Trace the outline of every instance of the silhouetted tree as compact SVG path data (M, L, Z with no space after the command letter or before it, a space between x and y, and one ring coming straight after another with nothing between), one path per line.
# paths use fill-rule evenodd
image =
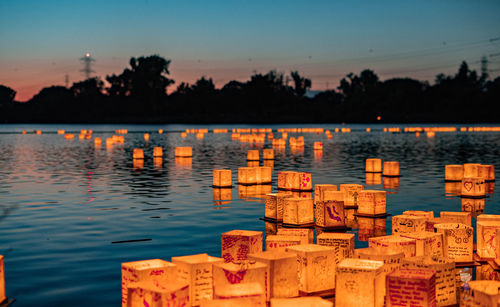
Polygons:
M307 78L301 77L298 71L292 71L291 74L292 79L294 83L294 88L295 94L299 97L305 96L304 95L308 89L310 89L312 85L311 80Z
M97 78L90 78L83 81L78 82L74 83L70 89L73 93L76 98L91 99L97 99L101 97L103 93L104 84L103 81L96 77Z
M0 106L8 105L9 104L13 103L14 99L16 95L16 91L6 86L2 85L0 85Z

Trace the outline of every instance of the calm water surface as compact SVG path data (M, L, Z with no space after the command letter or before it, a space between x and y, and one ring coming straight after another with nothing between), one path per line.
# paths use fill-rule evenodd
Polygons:
M261 147L231 140L230 134L207 134L199 141L192 134L183 140L179 132L196 126L56 125L0 125L0 215L0 254L5 255L7 295L17 299L16 306L119 306L121 299L120 263L155 258L169 259L174 256L207 252L215 256L220 256L220 233L234 229L265 230L265 223L258 219L264 215L263 199L252 196L236 184L238 167L246 166L246 150ZM498 179L500 166L500 133L481 132L473 133L437 133L434 138L412 134L393 134L381 132L382 126L371 125L373 132L364 133L365 126L353 124L351 133L336 133L330 141L323 135L305 134L305 149L293 151L288 147L275 155L272 190L276 191L278 171L289 170L308 171L312 173L313 183L363 183L367 189L387 189L387 211L394 215L408 209L441 211L462 211L462 199L445 192L444 165L476 162L495 165ZM383 181L375 185L367 185L364 169L364 159L371 157L399 161L402 175L398 182ZM94 129L94 136L104 138L112 136L114 129L125 128L129 130L123 145L95 148L92 140L67 140L54 132L58 129L77 132L81 129ZM233 172L233 186L230 200L214 201L211 172L215 168L230 168ZM176 161L173 153L175 146L193 146L193 161ZM497 195L491 193L484 203L484 213L500 214L500 201ZM134 147L144 148L146 157L142 168L134 166L131 158ZM366 228L366 221L352 221L357 247L368 246L358 237L359 227ZM153 163L152 152L155 146L164 147L164 157L161 163ZM323 156L314 156L313 141L324 141ZM23 130L43 129L43 135L19 134ZM142 242L113 244L112 242L139 239L150 239ZM390 217L385 220L387 234L391 232ZM151 132L151 139L145 143L143 132ZM488 189L498 191L498 184L492 184ZM168 132L161 135L155 132L160 128ZM383 234L384 229L379 227L376 234ZM225 126L203 126L211 129ZM274 129L285 126L267 126ZM272 148L267 142L263 148ZM324 128L341 127L331 125Z

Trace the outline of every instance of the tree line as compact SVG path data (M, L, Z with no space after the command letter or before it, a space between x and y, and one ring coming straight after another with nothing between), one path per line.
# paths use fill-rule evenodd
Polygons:
M497 122L500 99L500 77L490 81L485 73L479 75L463 61L456 74L449 76L442 74L437 75L434 84L409 78L394 78L381 81L374 71L367 69L358 74L350 73L341 80L337 90L322 91L313 97L306 96L306 92L311 88L311 80L294 71L290 73L290 86L284 74L273 70L266 73L254 73L247 82L231 81L218 90L210 77L202 77L193 84L181 83L168 95L167 88L175 83L169 76L170 61L157 55L131 59L128 66L121 74L105 76L106 85L102 78L96 77L73 83L71 87L53 86L44 88L30 100L22 103L15 100L16 90L0 84L0 122L9 123L209 123L276 123L297 122L326 123L330 122L363 123L377 122L379 117L382 122L404 123L409 122Z

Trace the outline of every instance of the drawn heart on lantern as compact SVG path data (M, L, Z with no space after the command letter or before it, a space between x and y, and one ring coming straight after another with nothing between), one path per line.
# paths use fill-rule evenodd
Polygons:
M472 189L473 185L474 184L470 181L466 181L465 183L464 181L464 186L465 188L468 192Z

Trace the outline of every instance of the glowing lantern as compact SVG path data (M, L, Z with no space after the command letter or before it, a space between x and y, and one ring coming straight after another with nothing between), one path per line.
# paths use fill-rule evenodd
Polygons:
M175 282L166 284L161 284L148 280L148 281L137 283L131 283L128 288L128 301L126 306L131 307L137 307L148 306L152 307L171 306L186 306L189 302L189 286L184 283Z
M265 247L266 251L285 251L286 247L291 246L298 245L302 244L303 240L301 237L297 236L274 235L268 235L267 237L266 235Z
M298 225L303 225L307 224L314 223L314 208L313 199L308 199L296 198L290 197L292 198L286 198L283 209L283 223L287 224Z
M259 151L257 150L248 150L247 155L247 161L259 161Z
M213 172L213 187L223 188L224 187L231 187L232 185L231 170L219 169L214 169Z
M482 258L492 259L499 258L499 255L497 255L497 248L498 250L496 235L496 230L500 228L500 221L477 221L477 254Z
M383 262L371 260L346 258L337 266L336 273L336 293L339 293L335 297L335 306L339 307L364 306L369 307L384 307L385 274L383 274Z
M182 138L186 138L187 137L187 133L185 132L181 132L181 136Z
M74 134L65 134L64 137L66 139L74 139Z
M380 173L365 173L365 181L367 185L378 185L382 183L382 174Z
M374 173L381 173L382 171L382 161L381 159L373 158L368 158L370 159L366 159L365 166L365 172Z
M40 135L42 134L42 131L40 130L35 130L35 134Z
M297 172L287 171L281 171L283 172L278 172L278 189L288 190L292 190L293 186L298 185L298 177ZM297 183L293 183L294 179L297 179Z
M274 149L263 149L263 160L274 160Z
M374 248L380 250L386 249L392 251L400 251L404 253L406 257L411 257L416 256L416 239L405 238L397 235L390 235L386 236L369 238L369 246Z
M150 133L144 133L144 140L147 141L148 141L150 137L149 134Z
M344 193L341 191L324 191L324 199L326 200L316 202L314 210L315 220L316 225L322 227L345 227L344 200Z
M387 299L386 303L388 307L397 306L422 306L428 307L435 306L436 296L436 274L433 270L402 268L389 273L386 278Z
M218 263L213 265L213 272L214 284L215 298L220 298L220 292L225 290L224 288L237 284L258 283L262 288L264 292L264 296L265 300L269 300L269 282L268 267L266 264L252 260L247 260L236 263Z
M500 215L486 214L481 214L477 216L477 222L490 221L496 221L500 222Z
M113 146L114 142L115 141L111 138L106 138L106 145L108 148Z
M133 159L144 159L144 153L143 149L134 148L133 151Z
M483 177L487 182L496 180L495 179L495 176L494 165L480 165L478 169L478 177Z
M24 130L22 130L22 134L26 134L28 133Z
M358 206L358 200L359 192L363 190L364 190L364 186L359 184L341 184L340 187L340 191L343 191L345 196L344 199L344 203L346 208L357 208Z
M409 233L416 232L424 232L426 229L426 222L427 218L420 216L401 215L397 215L392 217L392 230L393 234Z
M265 206L265 217L268 218L273 219L277 221L282 221L283 219L283 208L285 200L285 198L289 197L293 197L291 195L274 193L271 193L266 195Z
M430 219L434 218L434 215L433 211L427 211L409 210L405 210L407 211L403 211L403 215L416 216L422 216L428 218L426 219Z
M310 296L308 297L286 298L272 298L270 302L270 307L333 307L333 303L327 300L317 296Z
M386 191L370 190L363 190L359 191L358 202L358 214L363 215L375 216L376 215L386 215Z
M491 280L500 281L500 272L496 271L495 270L489 263L485 263L478 266L476 266L476 280Z
M317 244L322 246L326 246L333 247L335 251L335 262L336 264L340 263L343 259L348 258L352 258L354 254L355 235L351 233L329 233L325 232L317 236Z
M302 173L298 173L299 177L299 185L298 187L294 187L295 190L304 191L312 191L312 184L311 173L303 172Z
M456 196L460 196L461 194L461 181L459 182L445 182L445 192L447 195Z
M6 298L5 281L4 266L4 256L2 255L0 255L0 305Z
M462 165L446 165L445 168L445 180L448 181L461 181L464 175L464 166Z
M312 244L314 241L314 231L313 229L303 228L281 228L277 229L277 235L282 236L296 236L301 238L301 244Z
M272 168L264 166L260 166L262 167L257 167L256 172L256 180L257 184L270 184L272 181Z
M228 232L221 234L221 256L226 262L230 262L247 260L247 254L261 252L263 243L263 236L262 232L258 231L238 230L233 230Z
M257 184L257 168L253 167L241 167L239 168L238 169L238 183L246 185Z
M192 157L192 148L190 147L176 147L175 150L175 157Z
M314 187L314 199L316 203L324 200L324 192L327 191L337 191L337 187L336 185L328 184L315 184Z
M464 172L463 176L466 177L479 177L479 168L481 164L477 163L466 163L468 164L464 164Z
M216 299L209 301L204 301L201 303L201 307L231 307L235 306L246 307L266 307L266 302L263 288L259 283L251 282L252 283L238 284L234 284L221 288L219 287L215 289L215 295Z
M471 226L471 213L469 212L452 212L442 211L440 214L441 219L441 223L459 223L464 224L468 226Z
M314 143L313 147L315 151L322 151L323 149L323 143L321 142L314 142Z
M280 224L275 222L265 221L265 234L266 236L271 235L275 235L277 234L278 226L282 226Z
M364 248L359 249L354 249L355 258L357 258L369 260L382 261L384 264L383 268L384 274L390 273L396 269L401 267L403 258L404 258L404 253L400 251L391 251L386 249ZM408 259L412 259L412 257Z
M443 234L443 246L444 256L452 259L457 262L471 262L473 258L473 231L472 227L463 224L455 223L443 223L441 224L435 224L434 226L437 232Z
M482 177L464 177L462 180L462 184L461 193L463 197L484 197L485 195L485 185L484 178Z
M358 228L357 218L355 215L358 209L344 208L345 217L345 221L346 227L354 229Z
M163 131L163 129L158 129L158 133L161 134L163 134L164 129Z
M391 176L396 177L400 175L399 162L393 161L384 161L383 164L383 176Z
M131 283L140 283L140 284L148 282L156 282L162 285L165 285L177 280L177 269L175 264L159 259L150 259L152 260L147 260L123 263L121 264L122 280L122 307L128 306L127 303L127 290Z
M335 265L334 248L312 244L310 244L287 247L286 252L297 254L299 285L299 291L307 293L331 290L335 288Z
M232 189L230 188L213 188L213 197L214 201L229 200L231 200L232 196Z
M460 306L468 307L479 306L497 306L500 299L500 281L479 280L467 282L471 290L464 293L464 299L460 302Z
M400 235L404 237L416 240L416 256L436 256L440 257L444 255L443 248L443 235L440 233L436 233L432 232L422 231L423 232L408 233L404 233Z
M213 299L213 264L223 262L223 258L212 257L205 253L203 254L199 254L186 256L172 257L172 261L177 267L178 281L189 283L189 297L191 306L199 306L202 300L209 300Z

